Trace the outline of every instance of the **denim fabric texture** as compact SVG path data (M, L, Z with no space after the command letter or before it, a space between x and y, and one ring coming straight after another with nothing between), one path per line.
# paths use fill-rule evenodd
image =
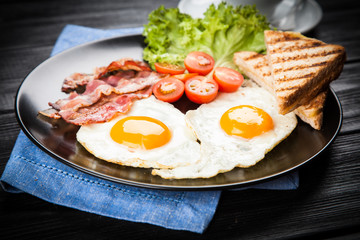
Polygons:
M205 230L213 217L222 191L170 191L140 188L119 184L98 178L74 169L62 163L45 153L29 140L21 130L1 179L1 185L5 191L16 193L27 193L38 197L49 202L88 212L118 219L151 224L175 230L183 230L201 233ZM142 27L136 28L103 30L73 25L67 25L58 38L52 52L52 56L71 47L87 42L109 37L142 32ZM268 182L252 186L251 188L278 190L287 190L296 189L299 184L298 172L294 172ZM235 190L247 189L248 187Z

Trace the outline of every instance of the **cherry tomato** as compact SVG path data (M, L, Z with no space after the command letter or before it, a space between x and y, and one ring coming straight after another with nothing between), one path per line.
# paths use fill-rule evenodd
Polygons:
M196 103L201 104L210 102L216 98L218 91L218 84L212 79L207 78L203 76L196 76L186 81L185 86L185 93L189 100Z
M198 73L202 75L205 75L209 73L213 69L215 61L214 61L213 57L203 52L195 51L194 52L190 52L186 57L184 61L185 66L187 70L191 73Z
M182 96L184 92L184 83L181 81L175 78L171 77L167 77L160 80L154 85L153 89L153 93L157 99L162 100L162 101L171 103L176 101L180 99Z
M214 71L213 76L214 80L218 83L219 87L219 90L223 92L233 92L237 90L240 87L244 80L243 75L238 72L230 68L224 67L216 67Z
M179 74L171 76L174 77L180 80L185 83L186 81L187 80L198 75L198 73L185 73L183 74Z
M155 63L154 65L157 72L161 73L174 75L175 74L181 74L185 72L185 68L181 66L167 63Z

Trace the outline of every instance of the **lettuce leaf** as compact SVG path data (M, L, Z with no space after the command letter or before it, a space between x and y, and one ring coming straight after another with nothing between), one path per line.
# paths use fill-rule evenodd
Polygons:
M178 8L171 8L167 9L162 6L152 12L148 18L149 22L144 27L143 35L145 39L146 46L143 51L143 57L150 65L154 69L154 62L165 62L175 64L183 65L183 61L188 53L192 51L202 51L212 55L216 62L215 66L225 66L237 69L233 62L233 54L238 51L255 51L261 53L265 53L266 49L264 41L264 30L270 29L269 24L264 16L260 15L256 7L247 5L234 7L223 2L216 7L212 4L204 14L204 19L193 18L186 14L180 13Z

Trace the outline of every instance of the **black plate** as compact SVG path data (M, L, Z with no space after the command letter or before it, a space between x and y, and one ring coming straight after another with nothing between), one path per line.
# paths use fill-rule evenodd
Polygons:
M67 97L60 90L64 78L74 72L80 72L91 73L94 67L107 65L112 61L124 57L131 57L138 60L142 59L143 39L139 34L129 36L111 38L86 44L70 49L47 60L34 69L24 80L19 88L16 98L16 111L21 127L30 139L46 152L57 159L77 169L105 179L121 183L143 187L163 189L191 189L200 190L235 187L256 183L276 177L295 169L314 158L331 143L339 131L342 121L342 111L340 103L333 90L329 92L324 111L324 126L319 132L301 121L292 134L275 148L259 163L251 168L243 169L238 168L226 173L220 174L213 178L205 179L166 180L156 176L152 176L149 169L144 169L120 166L95 158L90 154L77 142L75 137L78 127L66 123L62 120L51 120L38 116L38 111L48 109L48 102L54 102L60 98ZM183 108L189 107L184 102Z

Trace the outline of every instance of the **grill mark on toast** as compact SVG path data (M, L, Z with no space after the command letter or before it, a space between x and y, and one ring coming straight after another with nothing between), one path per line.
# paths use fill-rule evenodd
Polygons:
M272 71L276 74L280 72L283 72L295 70L299 70L307 68L317 67L326 65L329 62L325 61L323 62L317 63L310 65L304 65L296 66L284 69L275 69Z
M254 69L259 69L265 67L263 66L267 66L269 65L263 62L261 62L257 64L254 66Z
M258 58L263 56L264 55L257 53L258 54L253 54L250 56L242 59L245 61L246 61Z
M278 37L270 40L266 42L268 43L266 44L274 44L283 42L296 41L301 39L303 39L299 37L295 37L291 36L293 37L285 36L281 36L283 37Z
M288 61L293 61L303 59L318 57L323 57L331 55L336 54L343 52L342 49L336 49L338 50L328 51L323 51L319 53L311 54L306 54L294 56L288 57L279 57L275 59L274 58L273 64L280 63Z
M314 48L326 45L326 44L322 42L308 41L310 42L305 42L305 44L301 45L291 46L287 47L283 47L280 49L284 52L289 51L302 50Z
M314 77L315 73L310 73L305 75L299 76L295 76L297 77L290 78L276 79L277 82L286 82L293 81L301 79Z
M294 90L300 88L297 86L293 86L291 87L279 88L274 91L278 92L282 92L285 91Z

